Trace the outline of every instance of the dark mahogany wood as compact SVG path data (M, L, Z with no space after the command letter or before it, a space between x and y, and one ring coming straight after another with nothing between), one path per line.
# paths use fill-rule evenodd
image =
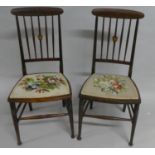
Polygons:
M54 7L24 7L22 8L16 8L11 10L11 12L13 15L22 16L48 16L59 15L63 13L63 9Z
M120 56L122 44L123 39L124 29L125 19L123 19L122 23L121 34L119 46L118 59L119 60L120 60Z
M59 117L66 116L69 114L67 113L61 113L57 114L49 114L41 115L29 116L25 117L21 117L20 120L30 120L39 119L50 118Z
M115 40L117 37L117 33L118 23L118 19L116 19L115 27L114 38ZM116 41L113 41L113 49L112 56L112 60L114 60L115 49L116 45Z
M138 88L132 79L132 73L135 51L136 43L139 23L139 19L143 18L144 14L141 12L130 10L121 9L101 8L97 8L92 11L92 14L95 15L95 19L94 40L93 52L92 65L92 74L94 74L96 67L96 63L110 63L124 65L128 65L128 76L132 81L136 88L138 93L138 99L132 100L134 99L115 99L98 97L94 97L93 94L88 96L80 94L79 111L79 122L78 135L77 139L80 140L81 138L81 133L82 123L83 117L88 117L100 119L123 121L129 121L132 123L132 127L129 145L133 145L133 139L137 120L139 107L141 100ZM125 118L112 116L98 115L91 115L86 113L89 104L92 110L94 101L103 103L112 104L120 104L124 105L123 110L125 112L127 106L129 118ZM99 32L101 32L101 37L99 37ZM86 80L81 89L81 90L87 81ZM105 33L107 33L107 37L105 37Z
M62 45L61 22L61 17L60 17L63 12L62 8L46 7L27 7L23 8L16 8L11 10L11 14L15 15L19 45L21 57L22 67L23 76L27 74L26 64L28 63L44 61L59 62L59 72L63 73L63 64ZM71 137L74 138L73 110L72 109L72 94L71 87L69 82L66 77L70 88L70 93L66 95L46 97L42 98L38 98L34 97L30 98L12 98L8 97L8 102L9 100L13 121L17 137L17 144L20 146L21 142L19 130L19 120L26 120L39 119L57 117L64 116L68 115L70 123L71 131ZM64 106L66 107L67 113L51 114L38 115L28 116L22 116L27 106L29 107L30 111L32 111L32 104L37 103L51 101L58 101L58 100L62 101ZM56 34L59 36L57 36L58 40L55 40ZM56 49L56 42L58 42L58 46Z
M98 9L94 9L92 12L93 15L102 17L117 18L124 18L128 19L126 18L132 19L143 18L144 16L145 15L141 12L130 10L124 9L104 8L96 8Z
M112 116L98 115L92 115L86 114L85 117L95 118L100 119L110 120L121 121L131 121L131 119L127 118L116 117Z
M17 144L20 145L22 144L20 136L19 127L19 125L16 113L16 108L15 103L11 103L10 101L10 106L12 117L13 123L14 125L17 138Z
M22 108L20 113L17 119L18 119L18 122L22 116L23 113L27 105L27 103L25 103Z

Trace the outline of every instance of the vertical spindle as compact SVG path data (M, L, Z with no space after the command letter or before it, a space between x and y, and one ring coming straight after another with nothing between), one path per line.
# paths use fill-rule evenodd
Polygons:
M108 59L109 51L110 42L111 28L111 17L109 20L109 24L108 35L107 46L107 50L106 59Z

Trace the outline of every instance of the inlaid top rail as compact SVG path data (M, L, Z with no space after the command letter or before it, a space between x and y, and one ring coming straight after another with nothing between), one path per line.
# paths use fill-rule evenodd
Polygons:
M121 9L105 8L95 8L97 9L93 9L92 12L93 15L102 17L117 18L127 18L132 19L143 18L144 16L145 15L141 12L132 10Z
M63 9L55 7L25 7L21 8L16 8L11 10L11 12L13 15L22 16L46 16L55 15L59 15L63 13Z

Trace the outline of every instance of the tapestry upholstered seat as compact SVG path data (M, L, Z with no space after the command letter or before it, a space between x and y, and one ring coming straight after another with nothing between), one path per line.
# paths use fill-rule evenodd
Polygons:
M52 97L61 96L70 94L70 88L67 80L62 73L42 73L40 74L36 74L26 75L20 80L19 81L14 88L11 93L10 96L11 99L25 99L25 98L29 99L33 98Z
M102 98L114 99L125 100L138 100L139 98L139 96L136 85L134 83L129 77L120 75L101 74L100 74L94 74L90 76L83 86L81 93L83 95L95 97Z

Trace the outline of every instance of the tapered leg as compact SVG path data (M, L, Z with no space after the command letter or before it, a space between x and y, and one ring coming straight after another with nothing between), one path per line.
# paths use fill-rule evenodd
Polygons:
M132 146L133 144L133 140L136 126L138 116L139 108L139 104L135 105L134 115L132 123L132 127L130 139L129 145Z
M72 101L71 99L67 101L67 105L66 105L68 113L69 115L70 124L71 128L71 137L74 138L74 127L73 114ZM66 104L66 101L65 103Z
M79 122L78 127L78 134L77 139L80 140L81 140L81 134L82 126L83 112L83 103L81 99L80 98L79 107L79 120L78 124Z
M64 99L62 102L62 106L65 107L66 105L66 103Z
M13 122L15 129L17 140L17 144L20 145L22 144L20 137L19 128L18 120L17 119L16 110L15 103L10 103L10 107L12 116Z
M126 105L124 103L123 108L123 110L121 111L125 112L126 110Z
M27 104L29 105L30 112L31 111L33 110L32 105L31 103Z
M93 109L93 101L90 101L90 109Z

